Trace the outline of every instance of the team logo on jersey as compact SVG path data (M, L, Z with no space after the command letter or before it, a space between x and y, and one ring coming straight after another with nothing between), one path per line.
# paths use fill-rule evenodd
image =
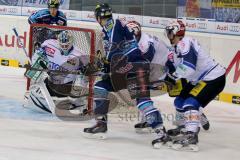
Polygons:
M56 22L60 25L64 25L64 21L60 20L59 20Z
M72 58L70 59L69 60L68 58L67 63L72 65L75 66L77 62L76 63L76 59Z
M232 96L232 103L236 104L240 104L240 97L238 96Z
M115 71L117 72L115 73L123 74L129 72L132 68L133 70L133 65L130 63L129 63L125 66L121 67Z
M182 41L180 41L177 48L179 49L177 50L181 50L179 51L184 50L186 44Z
M168 59L170 62L174 62L174 56L173 52L170 52L168 55Z
M53 57L54 57L55 49L49 47L45 47L45 50L48 56Z

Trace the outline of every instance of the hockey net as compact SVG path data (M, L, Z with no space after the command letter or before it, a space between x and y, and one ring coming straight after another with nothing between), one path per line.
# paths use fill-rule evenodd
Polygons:
M57 35L62 31L66 30L72 34L73 36L73 45L89 57L90 64L94 61L94 57L97 50L102 50L101 33L102 32L90 29L80 28L74 27L58 26L39 24L32 24L30 27L29 49L29 55L31 59L37 47L39 47L45 40L52 39L56 39ZM84 91L78 91L85 95L89 95L87 97L87 103L88 109L91 109L93 104L93 89L95 78L96 77L90 76L89 76L87 86ZM27 90L28 90L31 84L36 83L28 79L27 82ZM75 89L78 84L79 84L79 80L80 78L81 77L77 78L75 84L74 84ZM45 76L47 76L46 74L45 72Z

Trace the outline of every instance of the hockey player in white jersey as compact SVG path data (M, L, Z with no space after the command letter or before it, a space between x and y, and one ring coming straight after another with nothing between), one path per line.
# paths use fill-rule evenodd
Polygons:
M185 26L183 22L179 20L176 20L168 24L165 30L166 35L170 42L172 46L172 56L169 60L176 69L172 72L168 72L168 79L176 80L180 78L184 78L188 80L188 82L181 91L180 95L175 98L174 103L177 110L182 113L182 120L183 120L186 132L182 135L174 140L173 141L172 148L179 150L183 150L198 151L198 138L200 118L200 114L199 107L205 108L210 101L211 101L224 89L226 80L225 75L225 69L213 59L204 51L202 47L195 38L185 36Z
M152 82L160 80L169 80L165 78L167 70L169 70L169 72L174 72L172 71L176 69L175 68L169 60L170 58L167 56L171 56L171 50L169 45L168 45L162 40L155 36L146 33L141 31L141 26L138 22L134 21L129 21L127 25L127 26L133 30L135 36L138 41L139 48L140 48L144 57L150 60L151 60L151 71L150 78ZM176 82L179 84L173 85L174 84L168 85L168 93L170 97L175 97L179 94L187 80L184 79L180 79ZM137 133L145 133L151 131L151 127L147 124L143 117L139 117L142 121L134 126ZM177 118L174 122L175 126L176 124L178 128L169 130L168 133L169 135L174 136L178 135L183 128L184 124L180 123L181 122L178 117L182 115L177 111L176 113L177 115L176 119ZM201 124L204 129L207 130L209 129L209 123L206 117L202 112L201 114ZM168 84L171 83L170 81ZM156 86L153 87L156 88Z
M28 100L32 105L43 111L54 113L55 109L55 104L57 104L53 102L64 100L66 99L72 102L68 109L72 109L78 107L79 105L83 105L83 100L71 98L72 97L78 97L72 95L72 87L74 83L79 75L73 74L63 74L49 71L46 79L39 78L43 75L41 71L28 70L25 75L31 79L37 81L32 85L30 86ZM63 31L58 35L57 39L50 39L46 40L41 44L41 48L37 49L34 54L32 60L32 68L39 68L51 70L70 71L80 70L82 66L85 66L88 62L87 58L78 48L73 45L73 38L72 34L68 31ZM86 86L88 80L82 79L84 84ZM52 101L54 97L56 101Z

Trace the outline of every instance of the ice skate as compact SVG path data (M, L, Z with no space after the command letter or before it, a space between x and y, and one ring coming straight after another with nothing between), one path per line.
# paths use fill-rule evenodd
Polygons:
M137 133L141 134L146 133L153 133L154 131L147 122L140 122L136 124L135 125L134 127L136 132Z
M173 129L169 129L167 132L168 135L172 137L178 136L179 135L185 132L186 132L185 127L184 125L180 126L177 126L177 127Z
M83 136L87 138L100 139L106 139L107 137L107 130L108 130L107 126L107 122L102 120L98 120L97 122L98 123L93 126L94 127L84 128L83 132Z
M199 151L198 142L198 133L190 132L192 131L187 131L187 132L179 137L172 141L172 143L170 147L175 150L184 151L190 151L194 152Z
M153 140L152 143L153 148L158 149L162 148L164 146L168 146L168 143L171 142L171 138L167 135L165 128L166 127L160 126L162 127L159 127L155 129L154 130L154 131L157 135L157 139Z
M185 127L184 125L180 125L180 126L177 125L177 127L173 129L168 130L167 133L169 136L173 137L177 136L186 132ZM210 126L210 124L206 116L204 116L206 115L202 113L200 117L200 121L201 127L205 130L209 130ZM199 133L200 129L200 127L198 131ZM178 124L178 123L175 122L175 124Z

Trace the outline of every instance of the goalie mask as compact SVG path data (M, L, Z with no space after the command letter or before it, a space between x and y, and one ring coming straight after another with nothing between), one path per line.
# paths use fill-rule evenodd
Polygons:
M72 34L67 31L63 31L58 35L58 39L59 45L64 55L69 55L69 54L73 47L73 38Z
M48 8L57 8L58 9L60 5L60 1L58 0L48 0Z

